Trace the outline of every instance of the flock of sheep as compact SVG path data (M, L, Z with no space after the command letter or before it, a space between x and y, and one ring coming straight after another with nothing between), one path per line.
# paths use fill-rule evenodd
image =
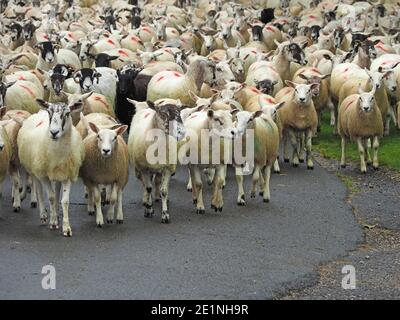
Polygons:
M170 180L180 162L174 161L155 162L149 160L149 149L167 147L168 159L177 159L178 153L196 152L198 161L187 161L188 185L197 213L204 213L202 175L213 186L211 208L221 212L227 165L233 165L238 186L237 205L245 205L243 165L232 160L233 151L243 152L234 141L242 141L241 148L250 142L246 139L251 135L254 148L251 197L255 197L258 189L265 202L270 200L269 184L271 171L280 172L278 157L279 147L283 146L283 160L297 166L304 161L308 169L313 169L312 140L320 128L322 112L330 111L333 134L340 135L342 142L341 166L345 166L345 146L350 141L356 141L360 155L361 171L365 174L369 162L376 170L379 165L378 158L379 138L389 133L390 123L399 124L397 105L400 95L400 5L390 1L314 0L310 1L266 0L253 1L165 0L99 0L50 0L44 1L0 0L0 187L8 173L12 178L13 211L20 211L21 202L30 191L31 207L39 207L41 222L53 229L59 229L58 212L60 202L63 210L62 230L65 237L72 235L68 214L71 185L80 177L85 185L89 215L96 215L96 225L104 225L102 207L108 205L106 222L123 223L123 190L128 181L130 165L143 185L143 203L146 217L154 215L153 201L162 199L162 223L169 223L168 194ZM201 156L215 151L208 142L215 138L232 153L219 153L216 163ZM50 215L48 219L44 194L48 196ZM159 133L158 140L147 139L155 132ZM129 131L128 141L123 137Z

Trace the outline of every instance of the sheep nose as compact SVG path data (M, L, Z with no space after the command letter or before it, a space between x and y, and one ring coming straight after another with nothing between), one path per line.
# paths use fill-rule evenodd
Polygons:
M396 91L397 87L393 86L391 89L392 92Z
M111 150L109 149L104 149L102 150L105 155L108 155L109 154Z
M51 133L53 139L55 139L57 136L59 132L59 130L50 130L50 134Z
M370 109L367 107L365 107L363 108L365 112L366 112Z
M306 99L304 98L299 98L300 102L305 102Z
M4 147L4 144L0 144L0 151L2 151Z

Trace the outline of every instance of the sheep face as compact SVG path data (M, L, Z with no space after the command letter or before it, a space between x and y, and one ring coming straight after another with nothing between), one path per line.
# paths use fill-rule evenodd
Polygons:
M253 41L262 41L263 39L263 30L262 26L258 25L253 25L252 28L251 33L252 31L252 37Z
M12 86L15 82L5 83L0 81L0 107L3 107L4 103L4 101L7 89Z
M301 46L296 43L290 43L284 47L286 58L290 61L295 62L302 65L306 65L308 62L305 56L305 54L303 50L307 45L307 43L303 43L302 46Z
M10 34L12 41L16 41L21 37L22 31L22 26L17 23L12 23L10 27Z
M319 48L329 50L333 45L333 36L332 34L326 35L321 31L319 35L318 42Z
M117 86L117 90L118 94L122 94L124 95L128 93L131 88L133 88L133 82L136 77L141 70L142 69L131 68L130 69L122 70L117 70L117 75L118 79Z
M219 110L215 111L211 109L207 111L207 114L209 122L209 126L210 132L214 135L221 137L232 139L237 136L237 129L233 126L232 116L230 112L226 110Z
M80 48L79 57L81 61L86 61L90 56L90 51L93 46L93 43L88 40L84 40L79 42L80 46Z
M263 93L265 94L272 95L274 90L274 86L279 82L277 81L272 81L269 79L264 79L266 80L256 81L255 80L256 88L259 90Z
M25 40L28 41L32 39L36 30L39 26L40 24L39 22L39 25L35 25L32 21L30 21L24 25L23 28L23 35Z
M54 47L52 43L53 42L47 41L46 42L42 42L37 44L35 47L37 47L40 51L40 52L42 59L48 63L52 63L54 61L55 57Z
M334 46L339 49L344 39L345 35L343 28L336 28L334 31L333 37L334 39Z
M95 82L99 83L99 79L102 75L94 69L87 68L83 68L75 73L73 77L75 82L80 84L80 86L83 92L86 93L95 90L93 86Z
M227 39L231 36L232 32L231 34L232 30L231 32L232 25L227 23L221 23L221 34L223 38L223 39Z
M381 66L378 70L382 75L384 84L386 89L391 92L395 92L397 89L397 81L396 76L393 70L397 65L397 64L393 66L391 70L384 71L382 67Z
M299 105L307 105L310 103L312 95L312 90L316 90L314 89L320 85L314 83L309 85L307 84L297 84L288 80L284 82L289 86L294 88L294 98L295 102Z
M243 60L239 58L234 58L230 60L231 69L233 73L238 75L240 76L244 75L244 67Z
M158 105L156 108L153 103L147 102L150 108L156 111L155 118L156 123L157 127L163 131L167 134L173 137L178 140L180 140L185 136L186 132L181 116L180 112L180 108L176 105L167 103L166 104Z
M41 99L37 99L38 104L48 112L49 118L49 125L48 129L49 133L49 137L53 140L57 140L61 138L64 134L70 130L72 125L71 114L73 112L81 111L82 103L76 103L68 105L63 103L53 104L48 102Z
M359 91L359 106L362 112L368 113L372 111L375 105L375 100L374 96L375 90L374 88L371 92L365 92Z
M116 147L117 143L118 136L122 135L126 131L129 126L123 125L125 126L119 126L115 129L100 129L93 123L88 123L91 129L97 136L97 145L102 157L107 158L111 156Z
M119 56L111 56L107 54L103 53L102 53L95 55L95 66L98 67L110 67L110 62L119 58Z
M264 114L268 116L273 120L275 121L276 120L277 110L279 110L284 104L284 102L280 102L280 103L273 105L267 105L263 106L261 103L260 106L262 106L262 110ZM261 96L260 97L261 99Z
M262 111L251 112L245 111L241 111L237 112L236 113L237 109L233 111L233 115L234 113L236 117L235 127L236 126L238 136L241 136L245 134L247 128L252 128L253 126L253 121L254 119L262 114Z
M235 81L236 80L234 75L229 66L228 62L224 61L222 61L217 64L216 63L215 72L215 77L220 80L222 79L226 81L227 82Z

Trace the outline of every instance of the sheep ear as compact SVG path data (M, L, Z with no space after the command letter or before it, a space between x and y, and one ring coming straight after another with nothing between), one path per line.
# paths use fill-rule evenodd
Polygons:
M9 120L4 120L0 121L0 127L5 126L9 124L14 120L11 119L7 119Z
M126 125L122 125L124 126L121 126L116 129L115 130L116 134L119 135L123 135L128 128L128 126Z
M313 83L310 85L310 89L313 90L318 89L320 85L319 83Z
M5 86L7 89L16 83L18 81L12 81L14 82L10 82L6 84L5 85Z
M94 123L90 122L88 124L90 128L94 133L98 134L99 130L99 129Z
M279 103L274 106L275 110L278 110L284 106L285 102L283 101Z
M207 114L208 118L212 119L214 116L214 111L211 109L210 108L207 112Z
M82 77L82 75L81 71L78 71L74 73L73 78L74 82L79 83Z
M47 109L49 107L49 103L46 101L42 99L38 99L40 98L36 99L36 101L42 108Z
M263 111L262 110L258 110L254 112L253 111L252 118L253 119L254 119L262 115L263 113Z
M108 58L108 62L109 61L115 60L119 58L119 56L111 56Z
M2 119L6 113L7 111L6 107L1 107L0 110L0 119Z
M83 103L80 101L78 101L73 103L68 106L71 112L75 112L80 111L83 106Z
M134 106L136 105L137 101L134 100L129 98L126 98L127 101Z
M87 93L82 95L81 99L84 101L85 100L89 98L94 92L95 91L91 91Z
M150 109L157 110L155 108L155 104L151 101L146 101L146 102Z
M293 82L289 80L285 80L285 84L290 87L295 88L296 86L297 85Z
M330 55L328 54L324 54L323 56L326 60L330 60L331 62L332 59Z
M198 96L191 91L189 89L189 95L195 102L200 98Z
M234 109L233 109L230 111L231 115L236 115L239 111L240 110L236 108Z
M304 80L308 81L308 77L301 73L300 72L299 77L302 78Z

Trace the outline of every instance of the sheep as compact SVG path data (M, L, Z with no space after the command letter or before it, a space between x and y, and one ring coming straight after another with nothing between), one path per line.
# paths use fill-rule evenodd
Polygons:
M183 126L179 108L174 105L168 104L155 108L154 104L149 101L148 108L144 108L137 111L132 120L128 141L128 145L129 159L135 170L136 177L143 183L143 204L145 208L145 217L150 217L154 214L152 195L152 176L156 175L158 181L161 182L160 192L162 203L161 223L170 223L170 217L168 207L168 194L169 182L171 175L176 171L176 161L169 162L170 159L177 159L177 144L176 140L181 140L185 134L185 129ZM165 159L149 159L148 152L150 147L159 150L165 150ZM155 132L159 132L158 138L155 142L152 136ZM168 146L168 150L164 149Z
M117 211L116 220L117 224L123 224L123 219L122 202L123 190L128 181L129 169L129 164L128 149L126 144L121 135L129 128L125 125L110 129L98 127L95 123L89 122L89 126L92 131L83 141L85 152L85 158L80 169L79 174L83 181L89 192L88 199L88 207L89 215L93 214L96 209L96 223L98 227L102 227L104 223L101 207L101 194L100 185L110 185L112 189L110 199L110 205L107 214L107 223L113 223L114 215L114 207L117 202Z
M196 209L197 214L204 214L205 210L202 190L203 186L201 177L200 168L210 168L215 169L215 175L213 181L213 194L211 203L211 207L216 211L222 211L223 205L223 199L222 190L225 183L225 165L231 162L231 157L225 153L225 149L231 150L231 139L236 137L237 131L233 126L232 117L229 110L216 110L209 109L192 113L184 122L187 133L185 143L179 147L179 154L184 156L179 158L181 163L188 164L192 186L192 196ZM203 150L203 139L210 141L206 150ZM206 154L213 155L212 159L202 157ZM215 160L214 155L219 155Z
M107 99L114 109L117 83L118 79L116 70L106 67L99 67L94 69L84 68L79 70L74 73L73 78L75 82L79 84L83 93L87 93L91 91L104 95Z
M51 41L47 41L45 42L41 42L37 43L35 47L40 50L40 52L36 66L36 68L41 70L48 71L57 64L63 64L71 66L75 70L81 69L81 63L79 58L77 54L71 50L65 49L60 49L56 52L54 47Z
M12 156L12 148L10 140L4 127L9 124L12 120L0 121L0 198L2 195L2 189L3 183L9 170L10 161ZM0 116L6 112L4 107L0 109Z
M159 99L169 97L167 98L180 99L183 105L194 106L194 102L188 94L189 90L197 95L200 93L201 87L204 83L212 85L215 80L215 67L213 63L201 57L200 59L196 60L190 64L187 71L184 75L173 71L163 71L153 76L148 85L147 94L147 100L154 102Z
M1 93L0 96L0 106L4 105L11 109L19 109L27 111L30 113L36 113L39 109L39 108L35 100L36 98L43 99L43 90L38 89L37 85L29 81L23 80L17 80L17 81L5 84L2 82L0 82Z
M312 137L316 131L318 123L318 117L311 97L312 90L315 90L318 85L314 83L309 85L303 84L297 84L288 80L284 82L293 89L277 101L281 102L284 101L284 105L277 111L282 122L284 143L284 160L288 161L286 142L289 137L293 149L292 158L292 165L296 167L299 165L299 155L301 150L301 146L304 133L305 135L307 169L313 169L313 164L311 151L312 143Z
M96 123L97 126L106 127L112 127L120 124L115 120L115 119L103 113L92 113L85 115L81 111L80 114L80 119L77 125L76 124L76 128L82 139L82 140L86 138L88 134L90 128L89 126L89 122Z
M78 177L79 169L84 159L84 151L81 138L78 132L72 124L71 114L80 110L82 103L78 103L71 105L61 104L52 104L40 99L36 100L40 106L45 109L25 120L17 137L18 153L21 163L31 176L37 189L39 202L40 218L43 224L47 223L47 213L44 206L43 187L46 188L50 204L50 229L58 229L58 217L57 213L58 209L61 187L63 191L61 200L63 212L63 223L62 230L64 236L72 236L72 230L69 221L69 198L72 182L76 181Z
M351 95L344 99L339 108L338 129L341 139L342 156L341 157L341 166L346 167L345 154L346 142L349 140L356 141L360 157L360 168L362 173L366 173L367 170L365 160L367 154L368 140L372 138L373 156L373 167L376 171L379 167L378 157L379 139L383 134L383 125L381 113L374 98L375 90L374 86L371 91L365 92L360 88L358 94Z
M243 139L242 146L245 145L247 130L253 130L254 156L252 165L254 165L252 182L251 197L255 198L257 184L259 183L260 175L263 175L264 184L260 193L263 197L264 202L270 202L270 182L271 168L277 158L279 150L279 131L277 126L274 121L261 110L253 112L243 111L239 111L236 109L233 113L236 118L236 126L238 133L239 139ZM236 180L238 185L238 192L237 205L244 205L245 201L243 185L243 171L242 167L238 166L235 171Z
M19 212L21 205L21 199L24 199L26 194L26 180L21 184L20 174L25 173L21 168L18 156L17 137L19 131L21 127L21 122L30 116L28 112L20 110L13 110L7 111L6 107L2 107L0 110L0 122L3 122L4 126L3 127L4 133L8 139L11 149L11 157L9 163L9 173L11 177L12 181L12 185L13 205L14 212ZM31 194L31 207L36 207L36 198L35 189ZM22 192L20 192L20 187L22 187Z

